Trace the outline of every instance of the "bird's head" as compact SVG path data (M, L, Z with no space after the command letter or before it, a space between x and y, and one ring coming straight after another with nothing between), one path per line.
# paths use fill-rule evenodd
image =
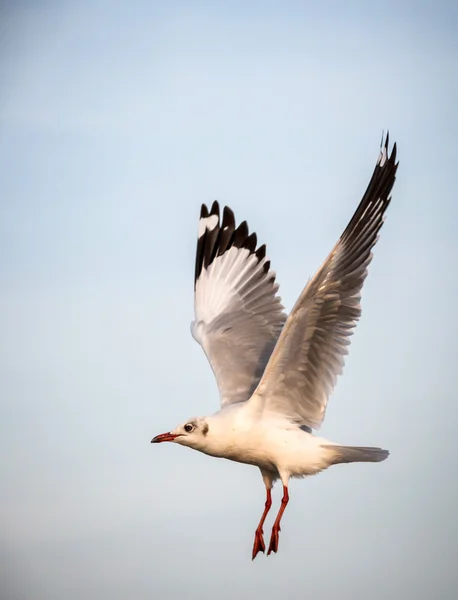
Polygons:
M172 431L155 436L151 441L151 443L169 442L174 442L197 449L203 448L206 444L206 440L209 430L209 426L206 417L194 417L183 424L179 425Z

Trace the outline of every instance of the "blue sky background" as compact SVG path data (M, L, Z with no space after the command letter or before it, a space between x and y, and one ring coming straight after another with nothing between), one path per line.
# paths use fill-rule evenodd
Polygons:
M387 2L26 2L0 4L0 405L0 583L2 600L165 599L298 598L329 599L456 598L458 594L457 396L458 205L456 191L458 120L458 8L454 2ZM381 134L388 126L399 147L400 166L391 204L363 294L363 316L354 339L344 375L332 397L322 435L338 442L389 447L392 456L382 465L336 466L318 477L292 483L277 556L249 561L254 531L263 508L264 488L257 469L213 459L174 445L150 446L150 438L192 415L214 412L218 406L217 389L205 357L188 332L193 313L192 278L199 206L218 197L265 240L288 309L340 235L366 187L376 161ZM281 494L275 489L275 511Z

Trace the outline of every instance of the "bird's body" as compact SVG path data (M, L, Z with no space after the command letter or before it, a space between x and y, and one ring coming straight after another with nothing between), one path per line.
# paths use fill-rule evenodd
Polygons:
M355 213L329 256L306 286L287 319L280 300L274 274L267 259L265 245L257 247L256 233L249 235L247 223L243 222L236 228L233 212L225 206L221 222L219 205L215 201L210 211L203 204L199 224L195 274L195 319L191 327L192 334L202 347L214 372L220 392L221 409L211 416L194 418L170 432L156 436L152 442L174 441L209 455L259 467L266 489L265 509L255 534L253 559L259 551L264 551L263 524L271 505L271 487L278 478L283 484L282 505L274 523L268 553L277 552L281 518L289 499L288 484L290 478L316 474L334 464L356 462L381 462L389 455L388 451L378 448L340 445L313 434L323 422L329 397L342 370L353 330L361 314L360 300L362 287L390 198L397 168L395 145L389 157L387 136L369 185Z
M230 405L210 416L204 418L208 429L205 435L193 442L193 448L211 456L257 466L271 478L272 483L279 478L286 484L289 478L303 477L316 474L334 464L351 461L345 459L354 457L356 447L343 446L316 435L281 417L263 418L255 407L260 402L255 394L249 402ZM368 448L362 447L357 460L362 462L383 460L388 455L387 451L376 448ZM181 443L186 446L186 438Z
M299 477L315 474L332 464L331 452L325 447L332 443L301 429L285 419L262 419L245 403L239 403L224 408L206 419L208 430L201 447L197 446L195 448L209 455L256 466L272 475L273 481L283 476L286 482L289 477Z

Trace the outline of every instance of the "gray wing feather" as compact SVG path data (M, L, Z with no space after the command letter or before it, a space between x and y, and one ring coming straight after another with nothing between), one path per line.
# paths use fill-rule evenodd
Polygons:
M397 167L396 158L396 143L388 159L388 134L370 183L353 217L331 253L302 293L287 320L252 401L261 402L264 410L282 414L301 425L318 429L324 419L329 396L334 388L338 376L342 372L351 336L361 313L360 301L362 288L372 256L372 250L383 222L385 212L390 202L389 195L394 184Z

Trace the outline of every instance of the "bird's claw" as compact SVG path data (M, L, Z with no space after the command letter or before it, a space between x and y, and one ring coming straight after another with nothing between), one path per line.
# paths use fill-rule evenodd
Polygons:
M277 528L273 528L270 540L269 547L267 554L269 556L272 552L277 553L278 549L280 528L279 527Z
M265 545L263 536L263 532L262 530L260 531L256 530L255 534L255 538L253 548L252 555L252 559L253 561L259 552L265 553Z

